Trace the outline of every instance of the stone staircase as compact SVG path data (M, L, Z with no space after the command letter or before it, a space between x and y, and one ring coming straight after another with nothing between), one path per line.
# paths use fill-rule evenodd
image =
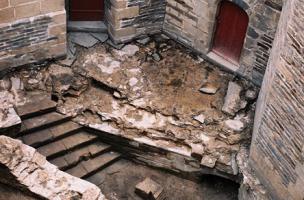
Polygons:
M47 160L55 165L60 169L74 176L85 179L87 178L94 179L94 175L98 176L102 171L102 170L118 160L121 156L118 152L113 152L111 146L103 143L99 141L97 135L85 129L76 123L71 121L71 117L56 112L56 103L46 96L42 95L36 95L29 98L30 102L16 108L18 114L22 120L22 125L17 137L26 144L36 148L42 155L46 156Z

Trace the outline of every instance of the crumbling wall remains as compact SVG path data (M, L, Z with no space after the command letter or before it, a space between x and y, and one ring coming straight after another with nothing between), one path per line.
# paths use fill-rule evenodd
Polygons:
M2 72L14 67L30 63L42 61L46 59L61 57L65 55L66 51L66 17L64 0L0 0L0 70Z
M303 115L304 105L304 95L303 91L304 83L303 78L304 56L304 36L303 31L304 23L303 18L304 0L287 0L283 8L282 16L279 26L274 45L261 91L257 107L250 159L251 164L259 178L273 198L279 200L293 199L294 200L302 200L304 197L303 189L304 181L304 167L303 163L304 157L303 149L304 139L303 129L304 119Z
M105 198L98 187L92 184L61 171L55 166L46 161L46 158L39 153L33 148L24 144L17 140L4 136L0 136L0 181L5 184L11 185L29 192L32 195L46 199L63 199L67 200L71 199L76 200L105 200Z

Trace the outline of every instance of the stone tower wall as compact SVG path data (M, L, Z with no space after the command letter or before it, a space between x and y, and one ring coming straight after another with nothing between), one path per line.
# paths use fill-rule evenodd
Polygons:
M244 10L245 10L249 18L249 23L245 40L239 64L239 66L229 67L224 64L224 67L236 72L241 75L244 76L258 84L262 82L263 75L265 71L269 56L278 21L280 16L280 12L282 5L281 1L275 0L230 0L234 3ZM208 54L212 48L213 34L216 28L216 18L221 0L198 0L194 1L190 0L168 0L164 25L164 31L177 40L196 50L205 55L209 56Z
M304 200L304 195L303 189L304 181L304 125L304 118L303 114L304 106L304 56L304 19L303 21L304 0L287 0L283 8L282 16L265 76L257 107L254 131L250 159L251 166L254 168L258 177L275 200Z
M216 18L219 6L221 1L219 0L157 0L107 0L106 6L107 8L107 18L110 35L117 42L125 42L143 35L163 31L172 38L182 43L200 53L207 58L213 60L208 54L212 47L213 34L216 28ZM261 84L268 60L280 15L282 4L282 0L233 0L234 3L246 11L249 17L249 24L240 61L239 66L231 66L224 63L217 63L253 81L258 84Z
M64 56L66 52L66 14L64 6L64 0L0 0L0 71L5 71L13 67L19 66L30 63L44 61L42 60Z

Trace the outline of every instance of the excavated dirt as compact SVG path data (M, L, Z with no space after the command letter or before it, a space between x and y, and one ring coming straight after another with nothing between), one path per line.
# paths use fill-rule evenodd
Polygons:
M225 173L237 175L238 171L236 156L241 146L250 142L256 96L258 89L249 83L236 77L232 74L222 71L215 66L194 55L190 51L170 40L159 40L159 36L146 45L134 43L126 46L120 51L106 44L99 44L88 50L77 46L77 61L70 67L52 64L45 68L24 69L19 72L15 72L13 76L21 79L22 86L19 90L31 91L40 90L51 92L59 104L58 110L63 113L73 115L78 123L137 141L142 142L188 156L198 153L201 165L211 168L215 168ZM239 87L240 92L234 92L234 103L238 108L233 108L234 112L228 113L222 111L228 87L231 82Z
M99 186L106 197L110 200L143 200L134 191L135 186L146 178L149 177L163 187L166 199L171 200L237 200L238 186L237 184L227 180L212 176L203 177L199 182L195 182L183 179L166 172L145 167L145 166L135 164L126 160L120 160L101 172L98 177L93 177L99 180L89 180L94 182Z

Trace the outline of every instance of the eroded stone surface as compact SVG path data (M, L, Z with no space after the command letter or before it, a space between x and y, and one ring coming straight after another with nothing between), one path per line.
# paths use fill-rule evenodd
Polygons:
M27 189L37 195L47 199L67 199L100 200L104 200L105 198L98 187L90 183L72 176L57 169L57 167L47 162L45 157L38 153L35 149L24 144L17 140L15 140L5 136L0 136L0 163L8 168L11 174L21 186Z

